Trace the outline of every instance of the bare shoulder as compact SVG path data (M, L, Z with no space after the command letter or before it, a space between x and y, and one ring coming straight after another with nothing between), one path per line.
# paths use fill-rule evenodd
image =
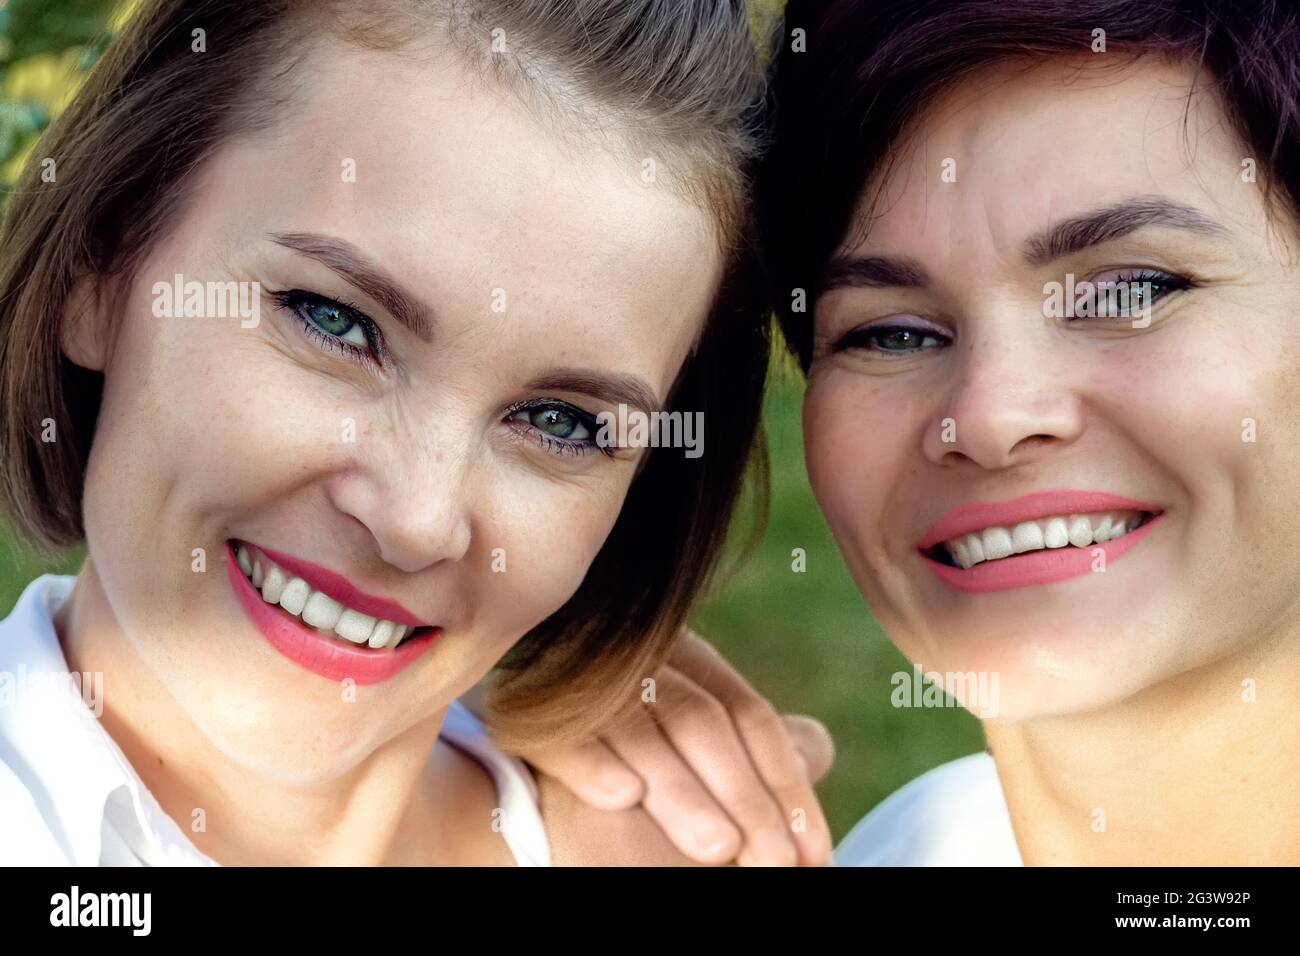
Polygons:
M537 779L541 811L551 848L553 865L561 866L700 866L676 849L659 826L642 807L619 811L600 810L584 803L555 778L539 774Z

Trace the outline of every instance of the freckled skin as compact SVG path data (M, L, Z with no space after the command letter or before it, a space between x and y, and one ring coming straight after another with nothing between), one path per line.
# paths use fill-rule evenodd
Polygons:
M130 754L165 753L170 775L145 779L178 820L201 801L213 811L199 845L232 860L280 860L385 858L390 845L501 857L500 835L416 817L463 801L465 760L418 792L420 771L447 704L483 677L510 645L572 596L616 519L640 458L636 450L560 457L505 423L506 409L522 400L555 397L594 414L617 407L578 393L526 391L525 382L563 366L639 376L663 399L702 324L722 270L710 216L667 189L641 184L636 157L590 144L579 154L509 93L475 80L452 59L433 66L322 41L308 62L309 89L267 137L224 143L206 166L175 230L152 251L132 286L111 352L82 329L66 347L81 364L105 369L107 385L84 492L89 558L61 625L70 659L109 675L106 723ZM223 541L242 538L317 561L443 625L446 632L420 660L384 684L358 687L348 703L339 686L280 656L252 626L224 577ZM349 240L433 310L437 327L428 344L324 266L265 239L289 231L321 233ZM395 361L380 374L318 346L265 293L300 288L352 304L377 322ZM201 281L258 281L264 291L258 328L241 329L238 319L158 319L151 314L151 285L177 273ZM193 548L206 549L207 573L191 572ZM505 549L507 573L491 572L496 548ZM496 289L506 290L505 312L490 308ZM356 182L342 177L344 159L356 160ZM355 443L341 440L346 419L355 421Z

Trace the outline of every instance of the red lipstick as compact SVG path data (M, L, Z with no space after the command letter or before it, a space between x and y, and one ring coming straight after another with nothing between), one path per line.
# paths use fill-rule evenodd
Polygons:
M260 546L255 547L290 575L302 578L314 590L318 590L340 603L369 616L415 627L429 625L399 603L390 599L370 595L360 590L345 577L318 564Z
M375 684L388 680L423 655L442 630L436 629L407 638L394 648L371 648L326 635L308 626L276 605L268 604L239 567L233 543L227 541L227 569L231 585L248 615L269 643L284 655L309 671L334 681L351 678L359 685ZM348 604L337 595L348 591L337 590L333 592L318 584L314 575L302 574L298 568L312 569L318 566L292 559L282 562L283 555L258 547L261 551L282 567L334 599ZM368 607L396 608L412 621L417 620L397 604L381 598L368 598ZM349 605L373 617L376 611L363 609L359 603ZM352 593L360 595L350 583L345 582Z

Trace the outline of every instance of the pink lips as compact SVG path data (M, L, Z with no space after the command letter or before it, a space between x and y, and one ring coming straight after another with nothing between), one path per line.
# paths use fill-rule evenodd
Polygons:
M951 539L995 525L1010 527L1022 522L1051 516L1125 510L1150 512L1154 516L1139 528L1110 541L1081 548L1042 549L978 564L968 569L946 565L922 554L922 558L941 580L964 593L980 593L1053 583L1093 572L1099 548L1104 554L1105 567L1129 551L1151 533L1162 512L1161 506L1107 493L1060 489L1035 493L1005 502L977 503L957 507L937 520L918 545L919 550L924 551Z
M232 587L246 611L262 633L277 650L309 671L335 681L351 678L359 685L375 684L389 679L419 658L442 631L438 629L408 638L395 648L369 648L327 636L305 625L278 607L267 603L239 567L233 545L227 542L227 570ZM401 606L386 599L363 595L333 572L326 572L327 578L319 578L317 565L261 548L257 548L283 568L329 596L364 613L418 626L420 622ZM351 598L340 598L340 594L352 594Z

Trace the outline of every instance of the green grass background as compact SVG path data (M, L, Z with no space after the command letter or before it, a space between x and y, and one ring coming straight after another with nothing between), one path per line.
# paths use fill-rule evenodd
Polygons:
M837 841L871 807L911 778L944 761L984 748L979 722L961 708L893 708L891 675L912 667L888 640L870 613L843 562L809 487L804 463L801 421L802 379L790 361L776 361L772 372L763 415L771 462L772 504L762 543L739 570L729 575L696 615L696 627L781 711L811 714L827 724L837 745L836 763L817 790ZM806 571L792 571L792 550L806 551Z
M815 715L829 727L837 743L837 761L819 791L837 840L867 810L894 789L924 770L984 746L977 722L960 709L895 709L890 705L891 674L911 667L890 645L862 602L811 495L804 470L800 418L802 382L789 361L776 361L763 415L772 461L772 509L764 537L751 557L700 609L695 624L780 710ZM78 76L98 56L114 4L103 0L0 0L0 194L32 154L37 135L70 97ZM7 614L23 587L40 572L75 572L79 552L51 565L32 560L0 527L0 615ZM790 568L795 547L806 551L807 570L798 574ZM779 0L760 0L759 7L768 15L779 7Z

